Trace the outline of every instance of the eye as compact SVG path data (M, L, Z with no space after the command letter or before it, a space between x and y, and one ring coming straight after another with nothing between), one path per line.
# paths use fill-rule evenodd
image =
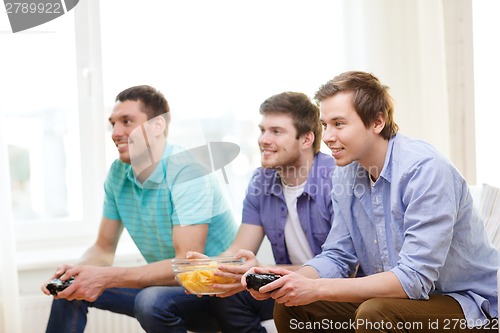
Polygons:
M322 125L323 129L326 129L327 128L327 124L323 122L321 122L321 127Z
M335 126L338 127L340 127L344 125L344 123L339 121L337 121L336 123L335 121Z

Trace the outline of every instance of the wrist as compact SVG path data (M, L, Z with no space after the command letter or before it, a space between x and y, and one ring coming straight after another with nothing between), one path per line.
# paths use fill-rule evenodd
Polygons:
M123 274L118 274L115 272L121 268L111 267L103 267L102 270L105 283L106 289L110 288L119 287L121 282L118 277L122 277L125 275Z
M324 279L321 278L314 280L317 281L317 286L311 291L314 299L317 301L329 301L330 299L330 295L335 288L335 280L329 279Z

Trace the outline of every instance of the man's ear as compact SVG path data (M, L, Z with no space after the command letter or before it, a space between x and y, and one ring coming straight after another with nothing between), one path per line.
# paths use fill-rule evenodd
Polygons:
M385 127L385 118L383 113L382 112L378 112L377 117L372 123L372 127L374 131L376 134L380 134Z
M311 131L302 135L300 139L302 144L303 148L308 148L312 146L314 142L315 136L313 132Z
M164 135L165 131L167 125L165 120L163 116L161 115L150 120L151 124L151 130L154 135L154 136L163 135Z

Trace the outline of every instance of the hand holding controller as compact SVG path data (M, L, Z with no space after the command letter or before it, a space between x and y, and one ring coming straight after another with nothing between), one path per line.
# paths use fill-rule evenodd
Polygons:
M275 274L257 274L249 273L246 277L247 288L249 289L253 289L257 291L259 291L260 287L261 287L270 283L280 278L282 276Z
M52 295L57 296L58 292L60 292L67 288L67 287L71 285L74 280L74 277L71 277L71 278L65 281L59 280L61 279L56 278L50 281L46 286L46 287Z

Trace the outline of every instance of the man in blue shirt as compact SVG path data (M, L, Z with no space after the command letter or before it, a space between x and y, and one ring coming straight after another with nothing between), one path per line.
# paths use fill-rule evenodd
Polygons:
M319 121L319 109L305 94L293 92L285 92L269 97L260 106L261 115L259 145L261 153L261 167L255 170L248 187L243 206L242 222L235 240L223 254L247 258L244 266L221 266L218 275L230 277L241 276L250 268L260 266L254 254L258 250L265 235L270 241L276 264L292 269L296 269L321 251L321 247L330 231L332 219L332 206L330 198L331 186L331 179L335 165L333 158L320 152L321 136L321 125ZM227 291L213 299L215 315L223 332L266 332L259 322L272 318L274 299L256 301L242 286L239 282L234 284L217 286ZM191 252L191 257L200 255Z
M297 273L277 268L270 271L284 276L254 293L257 298L263 298L267 292L276 300L275 321L280 332L340 330L354 332L422 332L457 331L475 327L480 331L496 327L498 300L496 273L499 265L498 251L488 242L482 221L475 209L465 180L450 162L429 144L396 133L398 128L393 119L393 104L387 88L373 75L362 72L347 72L336 77L321 87L314 97L319 101L324 133L323 140L331 150L338 166L334 172L332 197L334 212L333 226L321 254L309 261Z
M115 106L109 120L113 128L112 139L118 149L119 157L112 165L104 185L105 195L103 214L97 239L76 265L64 265L57 269L52 278L68 279L74 276L74 282L66 289L55 296L46 332L84 332L88 306L136 317L146 332L218 331L218 327L210 312L210 300L185 293L175 280L170 261L175 257L185 258L187 250L203 251L210 256L217 256L228 247L236 234L237 226L214 178L202 170L200 164L166 140L169 122L169 106L162 93L149 86L136 86L125 90L117 96ZM111 267L121 233L125 227L148 264L137 267ZM48 295L48 291L44 284L41 290Z

